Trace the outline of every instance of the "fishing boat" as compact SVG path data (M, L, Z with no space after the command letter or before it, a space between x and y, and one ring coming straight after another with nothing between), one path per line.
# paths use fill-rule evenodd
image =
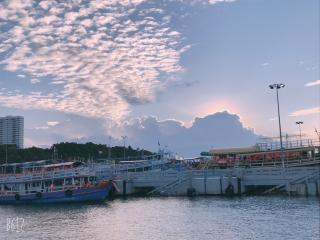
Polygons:
M0 166L0 204L4 203L8 204L13 203L52 203L73 202L96 201L103 201L108 195L113 186L112 181L97 179L91 168L79 162L68 162L49 164L41 164L37 163L13 164L5 164Z

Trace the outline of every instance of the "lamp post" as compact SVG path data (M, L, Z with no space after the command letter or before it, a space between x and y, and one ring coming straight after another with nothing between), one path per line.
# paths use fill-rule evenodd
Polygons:
M125 161L125 143L127 136L121 136L121 138L123 139L124 145L123 154L123 158Z
M280 113L279 100L278 91L280 88L284 88L285 86L285 85L281 83L279 84L273 84L269 85L270 90L271 89L275 89L276 91L277 102L278 118L279 129L280 141L280 145L282 153L282 157L281 155L282 161L282 165L284 168L284 159L283 148L282 137L281 122Z
M9 129L8 125L8 121L6 121L6 131L5 129L6 133L6 137L5 148L5 155L6 153L5 158L6 164L8 164L8 145L9 141L8 136L8 129Z
M295 123L299 126L299 130L300 142L300 146L302 146L302 138L301 129L301 125L304 123L302 121L298 121Z

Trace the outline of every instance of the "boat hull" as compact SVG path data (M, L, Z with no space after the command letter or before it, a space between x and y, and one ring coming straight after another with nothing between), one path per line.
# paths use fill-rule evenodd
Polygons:
M16 195L0 195L0 204L9 204L14 203L12 204L25 203L60 203L75 202L98 201L102 201L108 196L110 191L112 187L112 183L108 183L101 186L73 189L65 190L61 191L57 191L38 193Z

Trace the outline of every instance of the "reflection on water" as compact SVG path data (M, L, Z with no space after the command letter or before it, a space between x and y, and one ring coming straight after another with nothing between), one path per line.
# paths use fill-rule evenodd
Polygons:
M230 199L215 197L200 197L195 199L183 198L133 198L126 200L116 200L98 204L70 204L50 205L0 206L0 239L75 239L79 240L86 239L92 240L97 239L123 239L127 240L134 239L155 239L159 240L172 239L266 239L320 239L320 211L319 200L315 198L260 197L238 198ZM15 228L14 224L20 225L20 228Z

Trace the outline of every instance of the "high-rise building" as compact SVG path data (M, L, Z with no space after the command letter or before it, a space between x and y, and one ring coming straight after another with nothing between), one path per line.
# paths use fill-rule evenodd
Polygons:
M24 138L24 118L21 116L7 116L5 117L0 117L0 145L15 145L19 148L23 148Z

